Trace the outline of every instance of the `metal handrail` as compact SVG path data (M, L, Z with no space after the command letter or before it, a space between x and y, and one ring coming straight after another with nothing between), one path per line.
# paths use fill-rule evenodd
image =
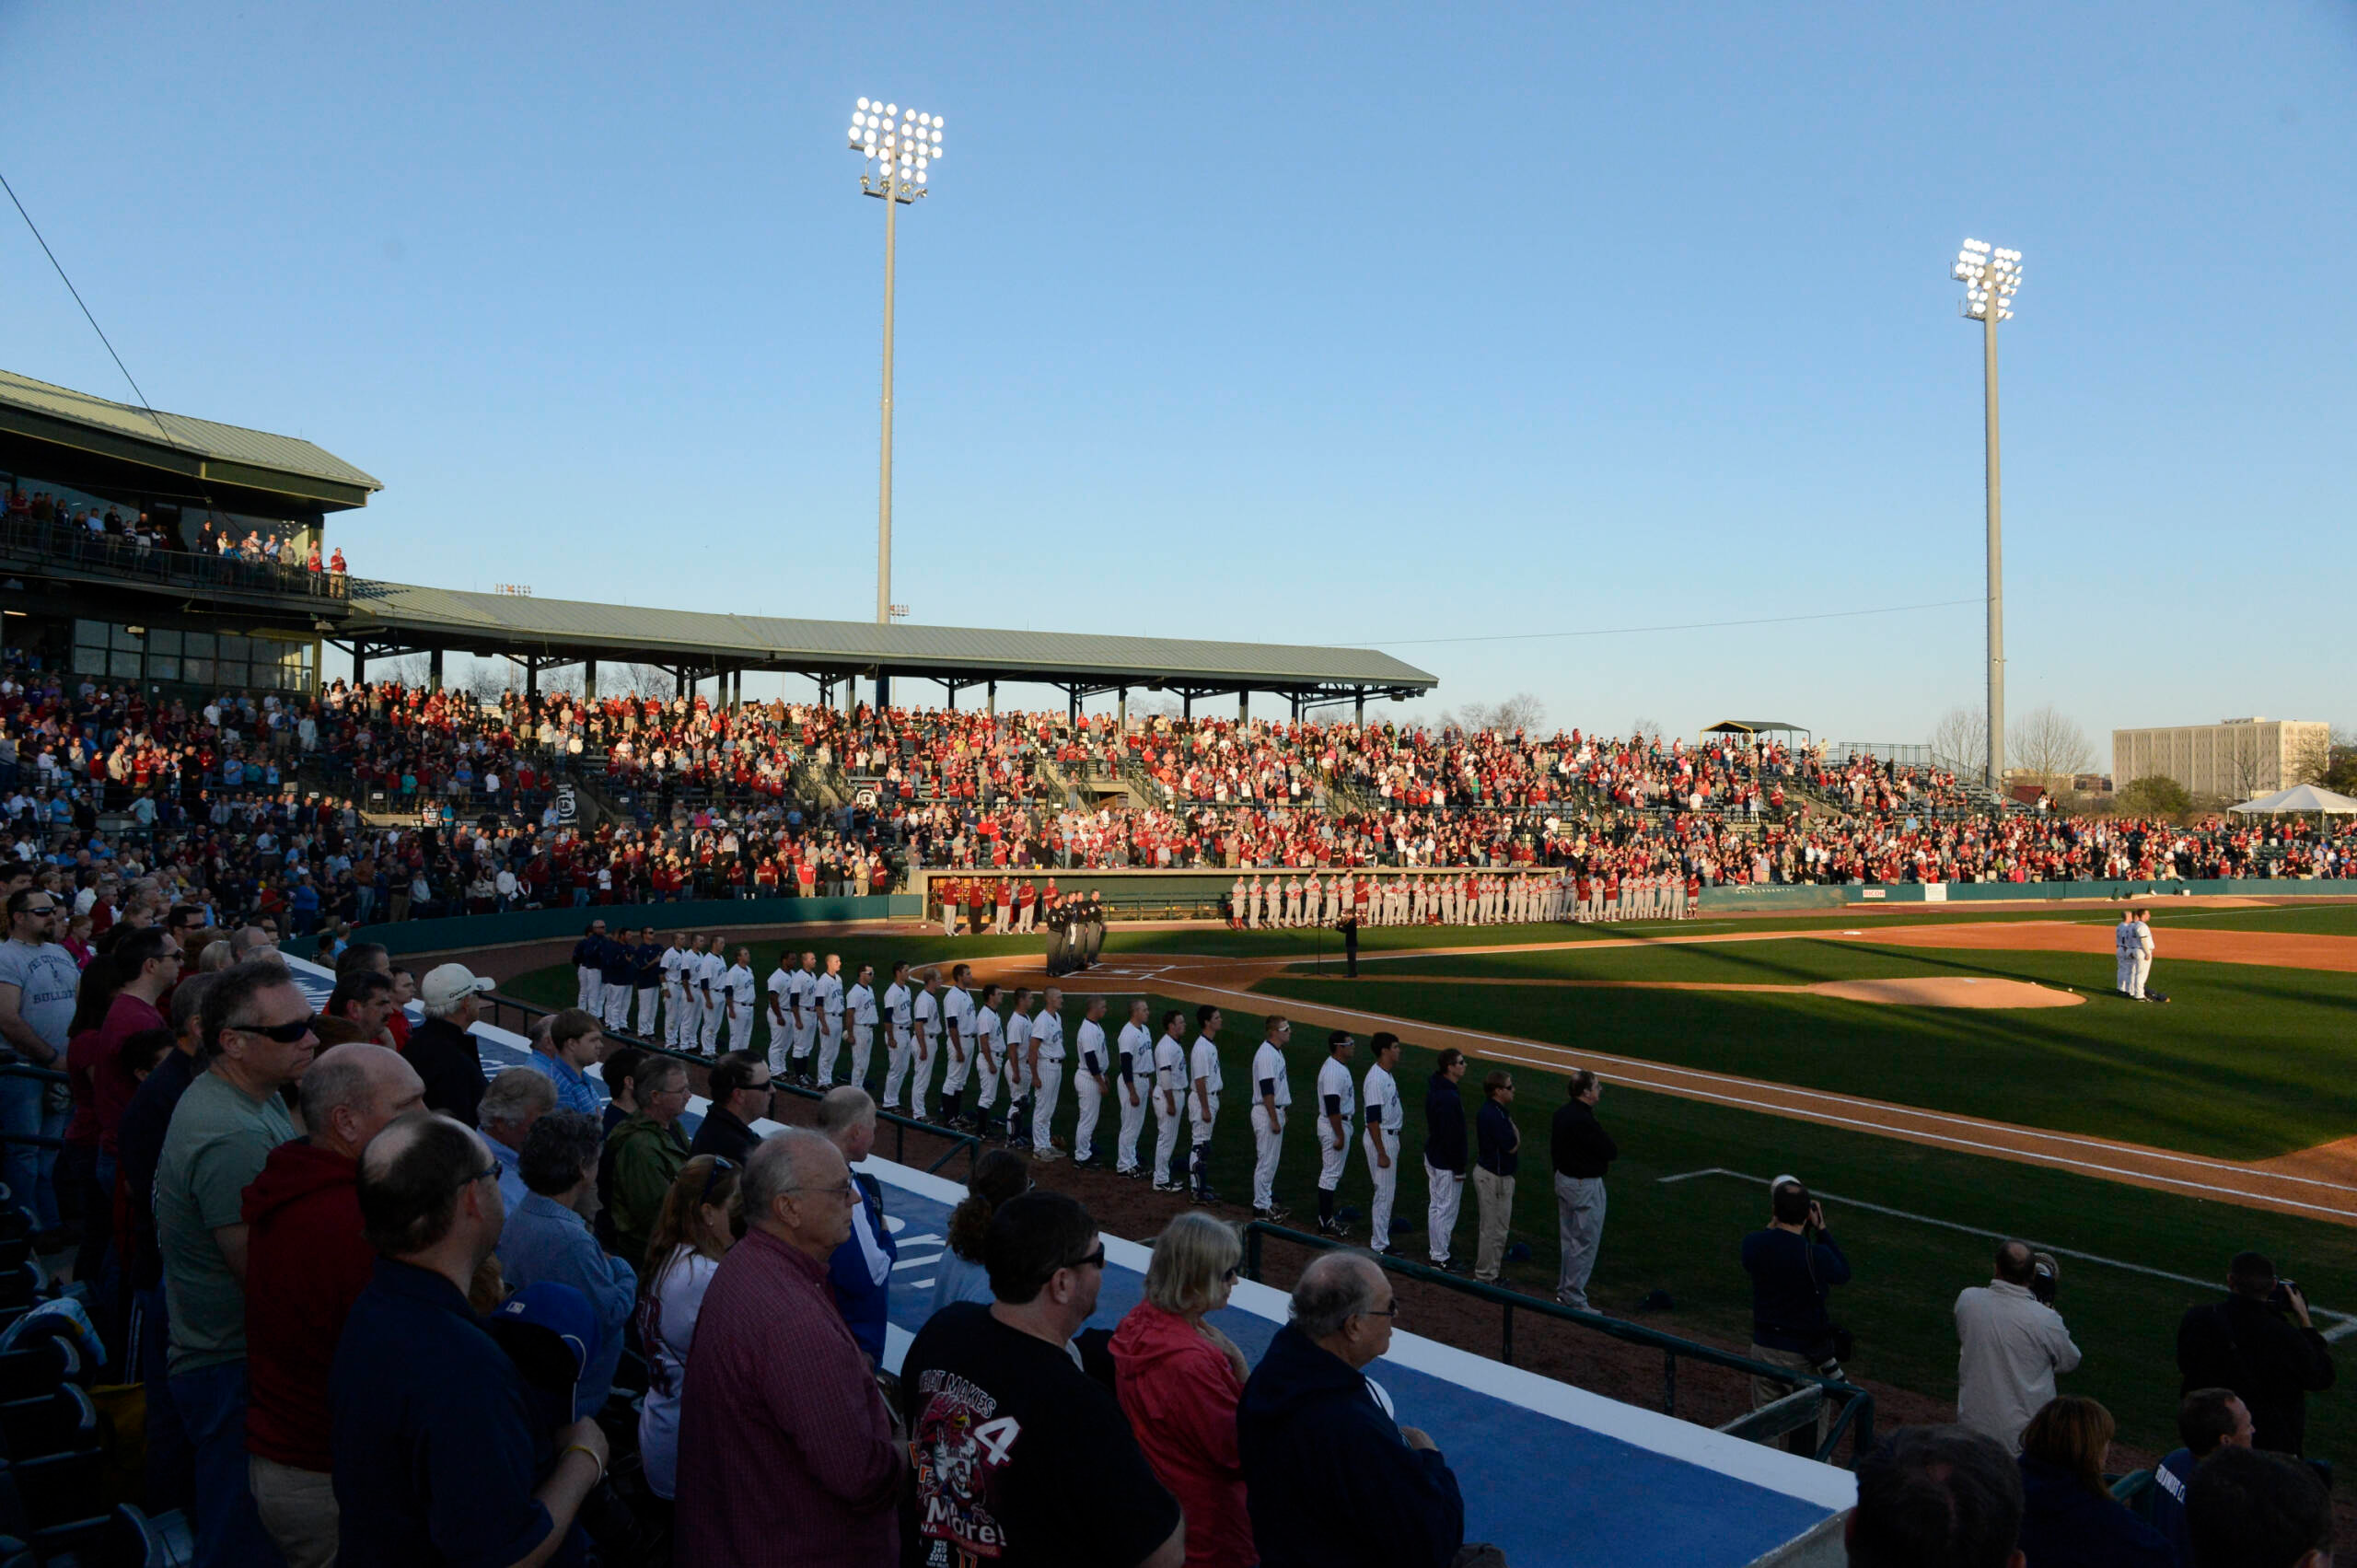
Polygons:
M982 1150L980 1137L877 1108L877 1121L894 1128L894 1162L906 1165L905 1146L907 1134L911 1130L949 1142L951 1147L923 1168L929 1174L937 1174L962 1152L967 1156L969 1179L972 1175ZM657 1055L690 1063L710 1066L713 1060L695 1052L679 1051L623 1031L606 1031L600 1027L608 1039ZM498 1025L502 1008L513 1008L528 1018L547 1016L563 1010L493 993L484 997ZM792 1084L772 1078L772 1089L816 1102L828 1091Z
M1874 1398L1871 1392L1844 1379L1781 1366L1627 1321L1532 1296L1397 1257L1364 1252L1387 1271L1434 1284L1503 1307L1500 1362L1514 1365L1514 1317L1517 1311L1532 1313L1664 1353L1663 1413L1676 1416L1678 1361L1691 1360L1786 1384L1797 1391L1814 1385L1822 1399L1840 1399L1840 1411L1812 1457L1830 1464L1845 1434L1854 1433L1852 1464L1874 1446ZM1319 1249L1347 1249L1350 1243L1257 1219L1243 1226L1244 1277L1260 1280L1263 1240L1271 1237Z

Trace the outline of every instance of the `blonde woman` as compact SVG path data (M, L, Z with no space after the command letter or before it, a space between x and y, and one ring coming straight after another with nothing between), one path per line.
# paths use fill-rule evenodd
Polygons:
M734 1163L713 1155L690 1158L669 1188L651 1235L647 1253L656 1262L638 1306L638 1323L648 1367L648 1388L642 1408L638 1440L648 1490L668 1502L673 1497L677 1466L680 1400L686 1365L703 1295L734 1238L729 1213L740 1175Z
M1250 1568L1257 1561L1237 1446L1237 1411L1248 1369L1240 1349L1206 1318L1229 1303L1242 1249L1236 1230L1205 1213L1191 1211L1178 1215L1158 1237L1146 1277L1143 1300L1123 1318L1111 1341L1118 1399L1155 1475L1181 1504L1185 1518L1186 1562L1192 1568Z

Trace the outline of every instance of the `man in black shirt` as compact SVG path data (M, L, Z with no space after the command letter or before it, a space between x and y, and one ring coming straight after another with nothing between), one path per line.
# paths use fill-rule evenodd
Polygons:
M1467 1178L1467 1139L1462 1100L1457 1086L1468 1069L1463 1052L1451 1048L1441 1051L1429 1084L1425 1106L1428 1131L1422 1157L1428 1183L1428 1243L1431 1264L1457 1274L1471 1272L1452 1257L1451 1242Z
M1826 1303L1830 1288L1851 1278L1849 1262L1829 1234L1821 1207L1799 1179L1783 1175L1771 1181L1771 1219L1768 1227L1745 1237L1740 1257L1752 1283L1754 1328L1750 1356L1774 1365L1836 1377L1842 1376L1836 1351L1837 1334ZM1755 1410L1793 1391L1783 1380L1754 1376L1752 1391ZM1787 1434L1785 1446L1793 1452L1813 1452L1806 1429ZM1817 1441L1829 1432L1836 1408L1829 1400L1820 1409Z
M767 1115L772 1093L769 1067L747 1051L731 1051L721 1057L709 1074L707 1090L709 1108L690 1146L690 1157L709 1154L728 1160L741 1168L761 1138L749 1124Z
M2337 1376L2328 1343L2312 1324L2305 1295L2290 1281L2279 1281L2270 1260L2252 1251L2233 1258L2227 1282L2230 1294L2223 1302L2188 1309L2180 1322L2177 1342L2183 1393L2212 1387L2230 1388L2247 1407L2254 1428L2253 1447L2297 1456L2304 1451L2305 1392L2329 1389Z
M1555 1113L1550 1125L1550 1154L1559 1214L1560 1262L1557 1301L1585 1311L1590 1307L1585 1290L1595 1264L1607 1212L1606 1177L1618 1147L1597 1121L1594 1111L1601 1095L1601 1081L1594 1072L1583 1069L1571 1074L1568 1101Z
M425 1107L446 1113L469 1127L475 1127L485 1083L479 1049L470 1032L481 1015L479 996L493 989L493 981L477 977L463 965L449 962L432 970L420 984L418 996L426 1019L412 1031L404 1054L424 1081Z
M995 1301L946 1306L920 1330L903 1360L900 1393L916 1469L901 1534L904 1568L949 1568L984 1557L1001 1568L1178 1568L1184 1562L1183 1521L1178 1504L1153 1475L1112 1394L1080 1370L1070 1340L1095 1310L1105 1268L1105 1246L1085 1207L1064 1193L1036 1190L1010 1200L993 1217L982 1249Z

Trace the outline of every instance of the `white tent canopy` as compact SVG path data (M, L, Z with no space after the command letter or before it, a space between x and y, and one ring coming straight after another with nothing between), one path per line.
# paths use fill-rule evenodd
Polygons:
M2231 807L2233 812L2247 814L2311 813L2357 815L2357 799L2310 784L2301 784L2277 793Z

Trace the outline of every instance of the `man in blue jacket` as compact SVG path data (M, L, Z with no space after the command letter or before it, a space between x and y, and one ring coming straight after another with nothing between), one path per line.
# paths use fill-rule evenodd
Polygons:
M1294 1292L1289 1323L1278 1331L1247 1384L1238 1411L1239 1455L1261 1568L1447 1568L1463 1546L1464 1506L1457 1482L1431 1438L1415 1428L1398 1425L1361 1369L1386 1353L1397 1311L1392 1285L1377 1264L1355 1253L1328 1252L1306 1268Z
M1459 1212L1468 1171L1468 1143L1462 1098L1457 1086L1469 1068L1464 1053L1452 1048L1440 1051L1429 1086L1425 1104L1427 1132L1423 1156L1429 1190L1428 1224L1429 1256L1433 1265L1456 1273L1470 1272L1464 1263L1452 1260L1451 1240Z
M880 1365L886 1350L888 1286L898 1248L886 1224L877 1178L852 1171L856 1200L851 1237L838 1247L829 1260L830 1280L839 1309L853 1336L874 1365ZM847 1164L855 1167L872 1153L877 1132L877 1105L864 1089L844 1085L830 1090L819 1102L816 1129L837 1145Z

